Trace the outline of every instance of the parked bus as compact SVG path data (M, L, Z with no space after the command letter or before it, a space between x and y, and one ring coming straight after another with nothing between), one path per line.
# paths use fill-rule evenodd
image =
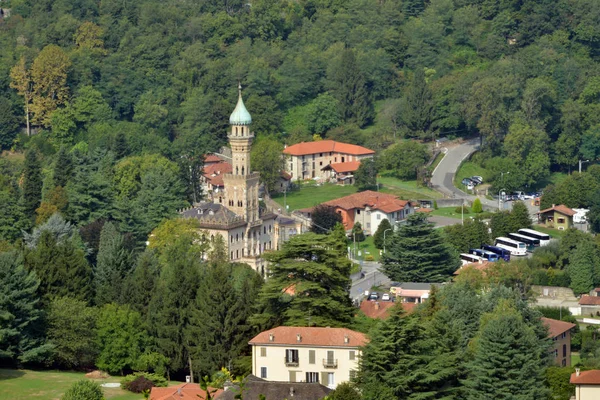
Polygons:
M548 244L550 241L550 235L546 234L530 229L519 229L518 232L519 234L536 239L540 240L539 241L540 246L544 246Z
M510 233L509 232L508 237L516 241L518 241L526 244L527 246L528 251L533 251L535 248L540 246L540 241L539 239L535 239L521 234L515 233Z
M482 247L483 250L490 251L496 254L505 261L510 261L510 251L499 247L485 244Z
M493 252L480 249L471 249L470 248L469 253L477 256L483 259L491 262L495 262L499 260L499 256Z
M498 237L495 241L495 246L509 250L512 255L518 256L522 256L526 255L527 251L526 244L506 237Z
M460 258L463 266L470 263L478 263L482 261L482 258L472 254L461 253L463 254L460 254Z

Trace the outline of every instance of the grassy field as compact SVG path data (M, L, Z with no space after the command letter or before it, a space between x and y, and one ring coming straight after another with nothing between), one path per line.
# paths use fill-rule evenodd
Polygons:
M540 232L545 233L549 235L553 238L560 238L564 235L566 231L549 228L539 225L535 225L534 224L533 229Z
M21 400L58 400L70 386L79 380L86 379L84 373L55 371L41 371L0 369L0 399ZM108 400L141 400L145 397L141 395L128 392L119 388L103 388L105 398ZM120 382L121 377L112 377L105 380L93 380L101 384L107 382Z
M408 181L403 181L394 177L388 176L380 176L378 179L378 183L382 185L381 192L394 194L404 199L418 200L423 199L437 199L442 197L441 193L426 187L418 186L416 180Z
M380 250L375 247L374 243L374 239L372 235L371 236L367 236L365 241L357 243L357 250L361 250L361 256L357 258L363 260L369 255L372 255L375 261L378 261L380 257L379 254ZM354 242L349 241L348 246L352 247ZM389 241L390 234L388 231L387 238Z
M354 193L358 190L353 186L349 185L345 186L341 186L332 184L324 184L320 186L304 186L300 189L289 193L288 191L286 201L290 211L299 209L312 207L327 201L346 196ZM283 207L284 203L284 197L282 193L272 198Z
M441 216L445 217L461 219L461 217L462 219L461 212L456 213L458 212L454 211L458 208L460 212L460 207L442 207L435 210L433 210L429 215ZM478 214L472 213L474 212L470 212L468 213L464 213L465 220L467 218L476 216Z

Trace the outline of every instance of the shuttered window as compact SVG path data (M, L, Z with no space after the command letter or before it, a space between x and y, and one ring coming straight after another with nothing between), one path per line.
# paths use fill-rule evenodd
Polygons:
M349 351L349 360L355 360L355 351L353 350L354 351Z
M267 349L265 347L261 347L260 350L260 356L262 357L266 357L267 355Z
M315 364L315 350L309 350L309 364Z

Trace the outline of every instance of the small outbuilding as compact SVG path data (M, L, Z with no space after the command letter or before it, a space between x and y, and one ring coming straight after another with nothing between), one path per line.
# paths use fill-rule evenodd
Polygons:
M550 228L555 228L559 230L564 230L573 227L574 223L573 217L575 216L576 212L568 207L564 205L553 205L552 207L538 212L538 222Z

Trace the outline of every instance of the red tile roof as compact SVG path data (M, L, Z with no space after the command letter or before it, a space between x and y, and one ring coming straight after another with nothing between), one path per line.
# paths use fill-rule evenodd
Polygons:
M556 205L552 207L544 210L539 211L538 214L542 214L551 211L555 211L568 216L573 216L577 213L575 211L569 208L564 205Z
M153 387L151 390L149 400L197 400L200 398L206 398L206 392L200 388L199 384L185 383L177 386L167 387ZM223 389L219 389L212 395L215 397L222 393ZM209 388L210 392L215 389Z
M363 155L374 154L374 151L361 146L338 142L331 140L321 140L323 141L308 142L304 142L289 146L283 151L284 154L295 155L293 156L308 155L318 153L326 153L330 152L354 155Z
M359 208L361 209L367 206L375 210L380 210L386 213L394 212L404 209L408 203L408 201L398 199L397 196L373 191L364 191L323 203L323 204L347 210Z
M280 174L282 178L286 180L290 180L292 179L292 175L284 171L283 170Z
M212 163L216 163L224 161L219 157L213 154L206 154L204 160L205 164Z
M360 165L360 161L349 161L351 162L337 163L329 164L329 165L323 168L323 169L328 168L332 168L335 172L340 173L354 172L357 171Z
M543 324L548 327L550 337L556 337L567 331L568 331L576 326L575 324L563 321L547 318L542 317L541 319Z
M581 371L578 377L576 372L571 375L570 382L571 384L582 385L600 385L600 370L591 370L587 371Z
M398 304L400 304L406 313L411 313L417 305L416 303L398 303L387 301L370 301L365 299L361 302L360 309L367 317L374 319L385 319L389 317L390 312L391 308ZM377 306L378 303L379 309Z
M232 166L230 163L219 160L219 162L204 166L203 175L212 185L217 186L224 186L223 176L221 175L232 172Z
M434 211L435 210L431 208L427 208L421 207L416 209L415 208L415 212L426 213L430 213Z
M579 303L581 305L600 305L600 297L594 296L584 295L580 298Z
M254 345L258 344L281 345L312 346L354 347L364 346L369 341L365 334L345 328L300 327L293 327L281 326L270 330L262 332L250 340L249 344ZM301 342L297 341L297 334L301 334ZM345 343L345 336L349 337L348 343ZM270 334L273 334L273 341L270 341Z

